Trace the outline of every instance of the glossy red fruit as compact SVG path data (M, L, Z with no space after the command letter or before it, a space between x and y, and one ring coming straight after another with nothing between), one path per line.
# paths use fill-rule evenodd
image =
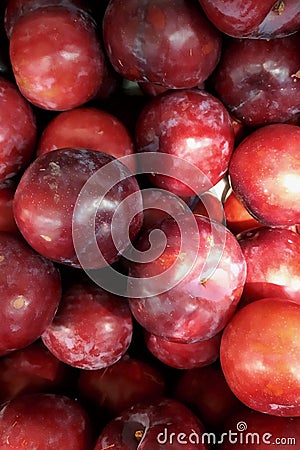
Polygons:
M28 165L34 153L36 138L36 124L35 117L31 108L27 102L22 96L16 86L12 83L1 77L0 78L0 156L0 180L9 178L17 174Z
M210 338L222 330L232 315L241 296L246 276L246 265L239 245L235 237L221 224L212 221L202 216L183 215L177 223L171 219L164 221L155 228L162 231L166 239L166 243L162 252L147 263L129 263L129 276L141 278L141 295L139 299L130 279L128 286L128 292L130 299L130 308L137 321L148 331L163 338L178 342L189 343ZM136 244L138 250L144 252L149 249L149 230L141 234ZM152 246L157 243L152 241Z
M231 39L225 46L220 63L213 76L212 83L217 94L233 115L248 126L255 127L272 123L295 122L300 118L300 80L297 75L300 65L299 47L300 43L300 33L294 35L279 39L262 40L244 39Z
M2 324L0 330L0 355L4 355L12 351L23 348L36 340L51 322L56 311L61 298L61 282L59 272L52 263L36 253L19 235L4 232L0 232L0 289L1 295L0 318Z
M78 450L90 450L92 441L90 422L85 411L75 400L63 396L50 394L33 394L19 397L9 402L2 407L0 419L0 447L3 449L11 449L20 450L24 448L24 445L30 448L55 450L59 448Z
M51 6L56 6L65 7L73 10L77 10L84 14L85 13L90 12L87 2L84 0L8 0L5 12L4 23L7 36L10 38L15 24L20 18L29 13L39 8L43 8Z
M162 397L166 391L165 381L160 371L151 365L143 361L137 360L126 355L117 362L109 367L98 370L82 370L79 375L78 384L78 391L80 398L89 403L100 412L105 411L106 418L115 417L125 410L137 403L149 401Z
M18 396L31 393L48 392L56 392L70 384L68 368L50 353L39 339L27 347L23 349L15 351L4 357L0 360L0 382L1 386L0 397L1 404Z
M223 332L220 351L220 357L223 371L226 379L234 394L247 406L257 411L273 415L294 417L300 415L299 391L300 387L299 375L300 325L300 305L292 301L275 298L258 300L247 305L236 313Z
M234 135L229 114L225 108L219 100L207 92L198 90L181 90L168 92L157 97L147 104L139 116L136 128L136 144L138 152L154 152L168 154L183 159L199 169L198 180L193 181L198 183L198 192L196 192L186 183L195 177L191 174L185 182L181 178L180 170L178 170L178 179L165 175L169 173L174 163L173 159L167 160L167 168L162 161L161 171L163 175L155 173L151 177L151 182L157 187L168 190L180 196L189 196L203 193L219 182L227 171L230 157L234 146Z
M187 370L180 373L176 381L172 391L172 395L176 399L183 403L195 412L208 430L220 431L228 417L236 411L240 409L242 405L232 392L228 385L218 362L204 367Z
M259 129L250 134L236 149L232 156L229 167L229 173L233 189L239 199L253 216L265 225L286 227L300 223L300 212L299 208L300 196L299 182L300 178L300 155L299 151L300 133L300 126L285 124L273 124Z
M43 154L56 149L63 148L83 148L100 151L110 154L116 158L134 154L134 146L131 138L125 126L113 115L105 111L90 107L82 107L66 111L59 114L53 118L43 131L38 143L37 155ZM134 169L134 157L130 168Z
M105 427L98 439L94 450L102 450L106 448L115 448L125 450L138 448L142 450L162 448L166 450L170 450L184 446L187 450L191 450L196 447L199 450L208 450L207 440L204 435L205 431L203 426L199 419L186 407L177 401L170 399L163 399L163 400L145 404L137 405L124 412Z
M208 78L218 63L221 51L221 38L219 34L202 13L200 7L193 3L182 0L166 0L144 1L142 5L139 0L111 0L106 10L103 23L103 34L107 53L114 68L125 78L133 81L144 82L154 82L170 88L190 88L198 85Z
M220 30L224 33L237 38L243 38L247 37L268 39L276 37L280 37L299 31L300 21L299 3L295 0L287 0L283 1L269 0L264 1L263 3L257 0L231 0L229 3L222 0L199 0L200 3L210 21Z
M294 232L286 229L279 229L261 228L251 232L240 234L239 240L247 265L247 276L245 284L241 304L245 304L261 298L273 297L290 299L299 302L300 298L300 235Z
M82 369L100 369L111 365L118 361L126 352L130 344L132 336L132 320L128 304L126 300L108 293L92 283L85 284L72 284L63 295L57 312L52 322L42 334L42 340L49 350L60 360L72 366Z
M129 242L128 233L133 240L142 225L142 202L137 181L127 167L111 156L98 151L71 148L55 150L39 156L25 172L20 180L14 199L14 213L17 224L21 232L32 247L41 254L50 259L68 265L80 267L78 257L84 258L85 269L99 268L116 261ZM94 174L93 181L91 189L81 194L80 201L74 214L75 204L83 187ZM77 247L77 255L75 250L72 232L85 229L80 235L82 240L81 246ZM112 218L118 206L120 212L117 231L111 225ZM137 194L132 200L129 207L119 205L130 195ZM90 240L86 230L90 225L95 232ZM117 242L113 242L112 235L113 230L117 235ZM95 248L94 238L98 244L101 254Z
M91 99L96 93L102 82L103 76L104 56L98 39L93 21L87 16L78 11L60 7L50 7L46 8L40 8L20 18L15 25L10 40L10 57L13 70L18 86L24 97L37 106L44 109L57 111L70 109L81 105Z
M145 332L145 339L147 347L154 356L162 362L167 365L174 368L186 370L211 364L218 359L220 345L221 335L217 334L206 340L202 340L194 343L181 343L169 341L153 334Z

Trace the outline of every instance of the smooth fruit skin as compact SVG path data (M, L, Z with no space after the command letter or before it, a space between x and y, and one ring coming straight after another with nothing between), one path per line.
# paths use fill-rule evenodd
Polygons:
M34 153L37 135L36 122L35 116L29 104L20 93L16 85L0 76L0 169L0 181L6 179L13 177L21 171L25 169L32 159Z
M299 4L297 0L287 0L280 2L273 0L266 0L262 2L258 0L231 0L227 1L221 0L198 0L209 20L222 32L236 38L261 38L265 39L270 38L281 37L298 31L300 22Z
M5 232L0 232L0 290L1 294L0 305L0 318L1 322L0 335L0 355L4 355L18 349L24 348L40 337L43 332L51 322L54 316L61 298L61 281L59 272L52 262L42 257L29 247L22 237L18 234L13 234Z
M300 305L294 302L277 298L256 300L255 301L241 309L235 314L223 332L220 351L220 358L223 371L229 386L237 397L247 406L260 412L278 416L300 416L300 401L299 397L300 383L299 378L300 362L299 358L300 346Z
M1 404L21 395L46 392L48 393L62 391L66 386L70 386L70 372L69 368L61 362L52 354L48 350L43 344L39 339L30 345L22 349L13 352L0 359L0 377L1 387L0 400Z
M223 429L224 424L227 418L236 411L240 410L242 404L232 392L226 381L218 360L217 362L206 366L183 371L179 372L178 376L172 388L172 396L193 410L204 424L207 429L219 431Z
M54 450L61 448L76 450L90 450L92 443L91 425L87 414L79 404L74 400L65 396L50 394L30 394L32 395L21 396L9 402L2 407L0 415L0 445L1 449L8 449L21 450L25 448Z
M128 303L125 299L113 295L103 290L94 283L74 283L64 292L57 312L52 322L43 332L42 339L47 348L61 361L80 369L96 370L110 366L119 360L126 352L131 342L132 336L132 319Z
M103 369L95 370L81 370L78 380L77 390L81 399L89 404L100 413L105 412L106 419L113 418L122 413L122 411L131 407L137 403L149 401L163 397L166 393L166 385L165 380L160 370L153 365L144 361L130 357L127 353L119 361L110 366Z
M41 8L45 8L55 6L65 7L74 11L79 10L82 14L86 14L90 12L86 0L9 0L5 11L4 22L5 30L8 38L10 38L14 27L18 20L25 15L30 13L35 10Z
M106 50L110 60L115 69L124 77L130 80L140 82L153 82L171 88L190 88L198 85L208 78L218 63L221 51L221 38L219 34L202 13L200 7L195 3L182 0L147 0L142 2L138 0L111 0L106 10L103 23L103 33Z
M82 107L62 112L54 117L43 130L42 134L38 142L37 151L37 156L59 148L84 148L106 152L116 158L134 154L134 145L131 137L125 126L113 115L103 110L91 107ZM134 171L135 167L134 160L132 156L132 163L128 165Z
M10 40L10 58L16 81L22 94L32 103L40 108L57 111L70 109L82 105L93 97L98 90L102 82L104 70L104 56L96 33L95 26L91 19L83 15L78 11L60 7L39 8L20 18L15 25Z
M142 111L137 121L135 133L137 152L152 152L163 153L180 158L192 164L199 169L197 184L198 193L189 186L195 175L186 176L187 180L183 180L179 170L177 178L155 173L151 177L151 182L157 187L168 190L180 196L191 196L197 194L202 194L220 181L227 171L234 144L234 134L230 116L223 104L216 97L205 91L188 89L168 92L153 99ZM162 174L169 173L173 163L170 157L170 167L161 166Z
M212 84L218 96L223 102L231 113L244 124L251 127L261 126L273 123L296 122L300 114L300 80L297 74L300 64L299 48L300 44L300 33L280 39L261 40L245 39L229 39L223 51L220 62L212 78Z
M166 220L157 226L166 236L166 247L159 257L148 263L129 263L129 277L150 278L164 273L178 259L176 269L171 274L167 274L167 282L164 281L161 291L156 295L148 296L147 286L144 289L145 297L137 298L130 298L129 302L131 310L137 321L148 331L168 340L185 343L189 343L210 338L223 329L234 312L241 296L246 276L246 264L239 245L235 237L221 224L214 222L214 233L212 227L212 222L202 216L194 216L198 230L195 236L189 225L189 218L184 216L181 226L183 231L181 235L175 220ZM143 252L149 247L149 232L145 231L139 238L136 244L138 249ZM188 249L184 252L180 250L182 235L188 236ZM179 283L172 284L183 271L186 275ZM161 288L161 279L153 281L152 286ZM195 250L199 241L199 251ZM130 297L130 282L128 292ZM195 255L195 264L192 263Z
M273 6L275 2L274 0L267 0L262 3L256 0L232 0L228 1L220 0L199 0L200 3L209 19L215 24L215 26L227 34L237 37L241 37L251 33L254 28L263 20Z
M250 134L236 149L233 154L229 166L229 173L232 187L238 198L252 215L260 222L270 227L288 227L300 223L300 212L299 208L300 196L300 126L285 124L273 124L259 129Z
M243 252L247 266L247 275L240 306L262 298L279 297L300 302L300 235L290 230L263 227L259 229L244 233L238 236L239 243Z
M174 368L186 370L198 367L202 367L210 364L217 360L219 356L219 353L221 334L219 333L208 339L199 341L194 343L183 343L173 342L150 333L145 332L145 340L147 347L154 356L162 362L167 365Z
M94 226L96 238L104 258L100 258L92 242L83 234L82 248L77 251L87 255L86 268L99 268L116 261L119 257L119 251L128 245L127 226L132 240L142 225L141 202L138 184L127 167L111 156L103 152L83 149L66 148L51 151L38 157L27 169L20 180L15 194L13 207L16 221L19 228L24 237L37 252L54 261L76 267L80 267L73 240L72 230L77 227L84 229L90 226ZM137 193L138 197L130 212L125 210L119 228L120 239L118 250L112 239L112 232L111 221L116 209L128 195ZM73 218L75 204L81 191L85 184L94 174L97 180L96 200L104 198L100 207L95 201L91 203L91 195L85 195L76 214ZM97 178L97 172L110 163L108 173ZM110 188L110 175L121 181ZM133 218L131 223L127 216L132 214L138 206L137 215ZM90 252L85 250L91 248Z

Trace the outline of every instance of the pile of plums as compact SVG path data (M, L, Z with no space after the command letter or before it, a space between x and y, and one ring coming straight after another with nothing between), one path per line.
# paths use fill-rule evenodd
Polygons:
M285 450L299 447L300 435L300 0L105 0L4 0L0 7L0 449L77 450L266 449L269 444Z

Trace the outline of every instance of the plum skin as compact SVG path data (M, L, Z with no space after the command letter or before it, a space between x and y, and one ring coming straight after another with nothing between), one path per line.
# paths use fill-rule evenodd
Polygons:
M299 184L300 176L300 157L299 152L300 126L285 124L272 124L261 128L253 132L243 141L239 144L232 156L229 166L229 174L232 187L236 195L252 216L265 225L273 227L288 227L300 223L300 212L299 208L300 196Z
M37 9L19 18L14 27L10 40L10 58L16 82L22 94L32 103L40 108L57 111L66 110L79 106L91 99L96 93L100 87L104 76L104 55L97 37L94 24L91 19L77 11L61 7L50 7Z
M0 355L4 355L27 346L40 337L43 332L52 321L61 299L62 290L60 273L53 263L35 252L20 235L2 231L0 235L0 279L1 301L0 317L2 322L0 333Z
M1 138L0 147L0 181L11 178L26 168L33 157L37 136L36 118L30 105L20 93L16 85L0 76L0 134Z
M85 228L91 225L89 221L95 215L95 234L105 260L100 259L98 254L92 250L86 253L90 261L84 261L87 269L102 267L114 262L119 258L122 245L124 250L127 244L126 237L122 234L120 245L118 249L112 239L111 221L116 208L131 193L140 193L138 183L127 167L111 156L103 152L83 149L65 148L52 151L39 156L24 173L19 183L15 194L13 206L14 214L19 229L29 244L38 252L44 256L56 262L81 268L77 253L82 249L75 249L71 230L76 226ZM101 169L111 163L109 170L111 175L117 177L120 181L109 190L105 187L98 185L99 199L105 194L105 201L102 208L91 202L90 196L84 199L80 205L79 212L73 222L74 208L81 190L89 179ZM138 213L133 219L131 223L124 212L120 233L128 226L132 240L142 225L141 200L140 196L133 208L137 207ZM84 234L82 245L86 248L93 245ZM109 182L107 177L103 176L100 181Z
M96 370L110 366L119 360L126 352L131 342L132 336L132 319L128 304L125 299L116 296L109 293L92 283L74 283L64 292L57 312L52 322L43 332L42 339L47 348L61 361L80 369Z
M112 0L107 7L103 22L103 33L106 50L110 60L116 71L129 80L143 82L154 82L169 88L189 88L199 85L212 73L218 62L221 51L221 37L217 30L209 23L197 5L183 0L165 0L145 1L141 4L140 0Z
M128 286L129 304L132 312L137 321L149 332L166 339L177 342L190 343L209 338L221 331L233 314L240 299L246 277L246 263L239 245L235 237L222 224L214 223L214 235L212 231L210 220L202 216L195 216L199 234L193 238L193 233L187 225L188 221L184 218L181 224L182 228L189 237L189 249L185 254L179 253L181 236L176 221L171 219L164 220L156 229L160 229L165 234L167 241L165 249L159 257L148 263L129 263L129 277L145 277L149 279L165 272L174 262L177 257L180 261L175 272L174 277L187 267L192 267L189 273L176 285L169 289L164 283L164 288L158 294L149 296L146 288L144 292L148 296L137 298L130 298L130 280ZM137 248L141 251L147 250L149 230L141 234L136 243ZM195 238L202 244L196 255L196 264L192 266L192 256L195 252ZM223 244L221 255L218 250L218 246ZM153 281L153 285L157 286L157 281ZM205 266L205 273L201 272ZM214 253L214 244L217 250Z
M136 126L135 133L137 152L151 152L164 153L170 155L170 161L161 165L161 173L155 173L149 177L155 186L172 192L180 196L190 196L203 193L219 182L226 173L234 145L234 134L231 119L224 105L215 97L207 92L194 89L185 89L166 93L157 97L147 104L140 114ZM197 176L197 189L189 184L195 175L185 175L186 180L178 173L178 178L168 176L174 163L172 159L173 155L191 164L199 170Z
M220 350L220 360L225 378L233 392L245 405L257 411L273 415L290 417L300 416L299 393L300 384L298 375L299 371L300 315L300 305L289 300L278 298L265 298L253 302L240 309L231 320L223 332Z
M44 393L46 394L30 394L18 397L14 399L2 406L0 420L0 444L2 448L10 448L21 449L25 445L29 448L45 448L52 450L59 448L71 448L75 450L90 450L92 443L92 434L90 421L86 412L77 401L62 395Z
M275 123L295 123L300 117L300 81L297 75L300 64L299 48L300 44L300 35L298 34L279 39L264 40L238 39L230 39L224 48L220 62L212 77L212 85L218 96L223 102L231 113L249 127L255 127Z
M264 297L266 298L277 297L288 299L300 303L300 288L299 284L300 268L300 236L292 230L285 229L262 227L260 229L242 233L238 236L238 240L244 255L247 266L247 276L241 300L239 306L243 306L246 304Z

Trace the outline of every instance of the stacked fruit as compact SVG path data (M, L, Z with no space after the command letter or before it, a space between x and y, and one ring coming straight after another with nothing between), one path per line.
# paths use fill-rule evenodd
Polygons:
M298 0L267 1L245 0L110 0L98 5L88 0L8 0L1 5L0 96L0 386L0 448L93 450L116 449L195 449L263 448L274 443L279 448L294 448L300 438L300 113L300 6Z

